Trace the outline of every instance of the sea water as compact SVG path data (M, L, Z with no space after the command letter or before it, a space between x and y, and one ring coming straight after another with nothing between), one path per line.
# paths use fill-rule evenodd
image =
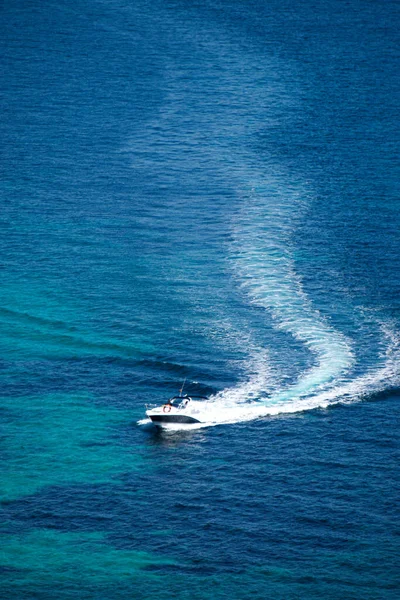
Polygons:
M400 6L396 0L265 1L91 0L40 2L15 0L3 4L1 24L2 76L1 120L2 157L0 258L1 496L0 596L6 600L95 599L332 599L393 600L399 598L399 404L400 344L399 81L398 77ZM159 404L178 392L185 380L185 391L210 398L200 407L206 426L184 432L156 433L145 419L145 403Z

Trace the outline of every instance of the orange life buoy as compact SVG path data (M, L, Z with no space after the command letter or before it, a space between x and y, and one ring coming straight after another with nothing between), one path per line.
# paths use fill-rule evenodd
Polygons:
M163 412L170 412L171 410L171 405L167 404L163 406Z

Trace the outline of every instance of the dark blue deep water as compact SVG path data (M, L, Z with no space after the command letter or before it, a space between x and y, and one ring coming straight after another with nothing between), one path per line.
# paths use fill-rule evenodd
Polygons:
M80 0L5 0L1 9L0 377L1 381L0 426L1 492L0 597L6 600L170 600L296 600L397 600L400 595L399 556L400 345L399 74L400 3L396 0ZM211 397L205 409L207 428L157 434L144 419L144 403L158 403L177 392L186 378L186 391Z

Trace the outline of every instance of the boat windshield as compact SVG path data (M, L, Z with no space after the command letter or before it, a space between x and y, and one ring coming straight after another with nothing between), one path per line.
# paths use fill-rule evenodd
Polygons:
M203 396L191 396L187 395L181 396L175 396L169 399L167 403L167 404L171 405L175 403L176 403L175 406L180 409L184 409L192 400L207 400L207 398Z

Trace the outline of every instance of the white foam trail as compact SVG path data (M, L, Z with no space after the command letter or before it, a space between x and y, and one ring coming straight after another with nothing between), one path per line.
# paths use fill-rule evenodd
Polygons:
M295 272L291 249L291 237L293 229L293 203L273 204L254 196L242 210L235 224L233 250L235 254L236 274L251 302L266 309L272 315L276 327L292 335L306 346L314 356L315 365L301 376L295 384L285 389L272 389L273 373L268 361L268 352L264 351L252 360L248 380L233 388L225 390L216 395L205 405L197 407L197 413L206 426L222 423L234 423L282 413L293 413L327 406L335 403L356 401L366 394L384 389L389 379L394 383L399 377L399 336L391 324L382 325L382 331L388 344L381 366L351 381L345 379L355 360L349 340L341 333L335 330L313 306L303 289L300 278ZM270 396L265 399L266 391Z
M389 382L393 385L398 385L400 381L400 335L393 327L391 323L382 323L381 328L387 343L386 349L382 356L382 362L379 367L368 372L364 375L347 382L340 382L328 389L312 392L307 395L299 393L298 384L285 391L281 391L274 394L269 399L262 402L254 402L250 404L232 405L228 390L213 397L202 409L202 418L207 419L203 426L241 422L274 415L295 413L318 408L325 408L331 405L341 403L350 403L358 401L368 394L379 392L387 388ZM252 384L257 385L255 380L250 380L242 386L244 391L248 385L253 389ZM235 395L240 394L240 385L233 390ZM228 401L224 402L225 397Z
M261 394L267 392L271 394L274 390L278 389L279 381L276 373L270 365L270 361L269 352L265 349L252 347L252 355L248 361L247 368L248 377L246 381L240 383L236 386L222 391L213 396L212 403L220 402L226 407L234 407L243 403L247 403L252 400L258 400Z
M223 424L243 422L274 415L295 413L340 403L357 402L368 394L375 393L400 382L400 335L393 322L381 323L385 350L381 353L379 366L352 380L349 375L355 359L349 340L342 334L334 329L313 306L303 289L301 281L295 271L291 250L292 218L293 207L269 205L258 198L254 199L241 212L234 227L234 240L232 248L235 258L235 273L243 289L248 295L251 302L265 309L272 317L276 327L290 334L304 344L314 356L315 365L301 375L297 382L286 388L280 387L276 372L272 368L268 350L255 347L247 333L242 340L251 353L247 367L248 379L235 387L223 390L205 402L192 402L193 415L202 422L192 426L176 425L176 429L195 429Z
M400 384L400 334L394 327L392 323L381 323L381 329L387 344L385 350L381 356L381 365L361 376L354 379L308 395L295 394L295 386L287 390L275 392L268 400L260 401L245 402L246 394L253 396L257 388L261 388L271 380L261 374L251 376L247 382L217 394L205 403L193 402L193 414L203 422L189 426L176 425L175 430L179 431L183 429L196 429L224 424L231 424L283 414L291 414L319 408L326 408L335 404L348 404L360 401L366 396L386 389L389 384L393 386ZM150 423L150 419L143 419L137 423L143 425Z
M301 377L297 384L285 392L276 395L277 402L288 396L302 396L327 385L348 371L352 365L354 359L349 340L330 325L313 306L303 290L300 278L295 272L291 249L291 238L294 227L294 208L298 207L300 212L299 195L292 192L290 199L275 198L265 199L253 194L249 201L242 209L234 226L234 248L236 263L235 269L242 287L247 293L251 302L266 309L272 315L276 327L291 334L308 348L315 357L315 366ZM261 391L260 386L254 380L254 390ZM244 394L249 385L247 382L242 389ZM256 378L261 382L260 373Z

